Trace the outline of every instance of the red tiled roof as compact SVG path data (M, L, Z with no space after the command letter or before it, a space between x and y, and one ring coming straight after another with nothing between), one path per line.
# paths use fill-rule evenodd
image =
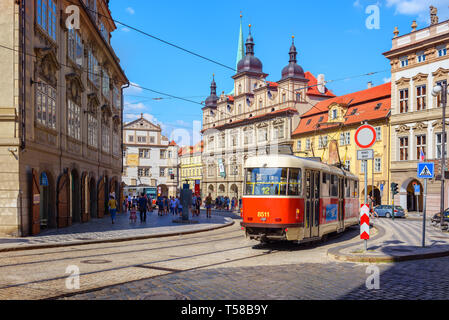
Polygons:
M387 117L391 108L391 91L390 93L391 84L387 83L379 86L342 96L320 102L313 108L302 116L298 126L291 135L296 135L309 132L331 128L338 126L340 124L327 124L328 118L329 106L334 103L349 105L344 118L344 126L372 120L381 119Z
M198 152L202 152L203 150L204 145L203 141L202 141L193 146L186 146L179 149L178 154L180 156L182 156L188 154L192 155L193 154Z
M277 87L280 85L276 82L266 81L266 83L267 83L269 87Z
M307 71L306 73L305 71L305 78L309 80L309 81L307 85L309 87L307 90L307 95L321 96L324 97L335 97L335 95L330 90L325 87L325 92L324 94L318 91L318 85L317 87L318 82L316 78L313 75L313 74Z
M170 146L177 146L177 145L174 140L172 140L169 145Z

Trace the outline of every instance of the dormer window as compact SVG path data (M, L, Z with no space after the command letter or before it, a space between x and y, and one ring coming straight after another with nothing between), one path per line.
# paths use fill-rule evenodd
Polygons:
M333 109L332 111L331 109L331 119L333 120L337 119L337 109Z

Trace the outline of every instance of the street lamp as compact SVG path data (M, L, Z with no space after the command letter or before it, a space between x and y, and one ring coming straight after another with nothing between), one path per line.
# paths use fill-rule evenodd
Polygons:
M442 115L442 132L441 165L441 179L440 212L440 226L443 230L444 210L444 196L445 190L444 186L445 182L445 177L444 175L445 171L446 135L445 124L447 97L447 82L443 82L439 85L435 86L432 90L432 95L435 97L441 95Z

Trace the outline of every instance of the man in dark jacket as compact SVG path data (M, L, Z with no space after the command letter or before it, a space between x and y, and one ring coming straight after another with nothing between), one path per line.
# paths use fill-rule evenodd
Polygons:
M141 222L146 222L147 201L146 196L145 198L144 193L142 193L141 196L138 201L140 214L140 218Z

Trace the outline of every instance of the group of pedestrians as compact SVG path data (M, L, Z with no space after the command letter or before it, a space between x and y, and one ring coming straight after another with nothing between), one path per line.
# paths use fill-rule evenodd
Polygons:
M161 216L168 215L169 213L173 215L181 214L182 212L182 208L183 208L179 197L169 197L163 196L165 197L159 197L157 201L158 211L158 215Z
M232 199L231 199L227 196L218 196L215 200L215 208L218 210L234 211L237 205L238 205L238 201L236 197L232 197Z

